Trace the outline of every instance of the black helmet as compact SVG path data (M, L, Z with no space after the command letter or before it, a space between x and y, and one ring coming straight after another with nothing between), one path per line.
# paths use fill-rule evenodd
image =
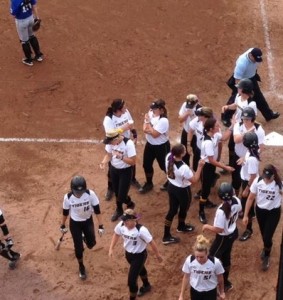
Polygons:
M258 135L257 137L256 133L252 132L246 132L243 137L243 145L248 148L253 148L258 147Z
M86 181L84 177L80 176L76 176L72 178L71 183L71 190L77 192L81 193L85 192L87 187L86 185Z
M254 109L251 107L248 106L244 108L241 115L241 119L251 119L253 121L255 120L256 116Z
M226 182L222 182L218 190L218 194L219 198L225 201L227 201L231 200L234 194L234 192L233 188L231 184Z
M246 78L245 79L241 79L237 85L236 83L236 87L242 89L242 92L246 94L251 94L253 91L253 87L254 89L253 83L250 79Z

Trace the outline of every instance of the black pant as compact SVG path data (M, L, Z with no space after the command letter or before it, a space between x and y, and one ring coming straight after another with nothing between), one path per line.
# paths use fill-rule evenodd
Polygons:
M231 166L235 169L232 173L232 185L235 190L239 190L241 186L241 178L240 173L241 169L241 165L238 165L237 162L238 158L239 160L239 156L234 152L232 155L232 164Z
M210 193L210 191L215 179L214 180L216 168L215 166L211 164L206 162L203 168L201 178L202 181L201 196L202 199L207 199Z
M213 289L214 290L200 292L191 287L190 292L191 300L217 300L217 288Z
M263 94L260 89L258 82L259 77L257 74L253 77L249 79L253 82L254 90L254 95L253 99L256 103L257 108L262 114L264 118L268 121L272 119L273 112L270 108Z
M270 210L262 209L257 206L256 207L256 215L258 222L263 242L265 250L266 249L270 253L272 246L273 242L272 241L273 236L279 222L281 215L281 207Z
M224 278L224 284L228 284L228 279L231 263L231 255L232 247L234 242L238 237L238 229L236 228L234 232L228 236L224 236L217 234L216 237L211 246L209 253L212 256L214 256L221 260L223 267L225 271L223 276Z
M188 165L190 166L190 155L187 150L187 145L188 141L187 137L188 135L187 131L183 128L181 135L181 144L185 146L186 150L186 153L184 157L183 156L183 161ZM194 134L191 141L191 144L190 144L193 150L196 146L196 137ZM199 157L197 158L197 162L198 164Z
M157 161L159 166L162 171L166 172L165 161L166 156L170 151L170 144L168 140L166 143L159 145L153 145L148 142L146 144L144 149L143 160L143 166L146 177L150 174L152 178L154 172L153 165L155 158Z
M90 218L85 221L74 221L74 220L70 218L70 232L71 232L74 244L76 258L79 260L83 258L83 246L82 233L84 234L87 247L90 249L94 247L96 243L95 233L94 229L94 225L92 215Z
M252 219L254 216L255 215L254 210L254 206L251 206L251 207L248 213L248 223L246 229L251 230L249 231L253 232L252 227ZM244 213L246 205L246 203L248 198L249 192L247 196L248 197L245 197L241 196L241 200L242 210ZM244 191L248 184L248 181L244 180L242 180L242 186L241 184L242 190L243 191Z
M133 167L130 167L122 169L118 169L114 167L111 165L110 171L112 182L113 190L115 194L117 200L120 204L125 203L127 204L130 201L128 195L131 183Z
M185 221L187 214L191 201L191 191L190 187L182 188L178 187L174 185L169 182L168 186L169 202L169 210L166 216L166 220L171 221L171 223L173 219L176 214L177 214L179 208L179 212L178 216L179 220L179 225L185 225Z
M131 296L133 296L137 293L138 289L138 285L137 280L138 282L138 277L140 276L142 280L146 279L147 281L147 271L144 264L145 264L147 257L147 252L145 249L143 252L139 253L130 253L126 251L125 255L128 263L130 264L130 267L128 275L128 284Z

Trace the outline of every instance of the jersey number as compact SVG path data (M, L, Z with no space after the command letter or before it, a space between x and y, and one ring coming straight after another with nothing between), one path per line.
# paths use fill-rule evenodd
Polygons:
M90 208L89 204L88 206L85 206L84 208L84 212L88 211Z

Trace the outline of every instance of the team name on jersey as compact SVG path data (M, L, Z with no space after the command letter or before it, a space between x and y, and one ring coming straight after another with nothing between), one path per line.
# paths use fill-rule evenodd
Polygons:
M115 122L115 126L118 127L120 127L125 124L128 123L128 120L124 120L120 122Z
M275 195L275 191L265 190L264 190L260 188L258 189L260 193L264 194L273 195L274 196ZM272 199L267 199L270 200L274 200Z
M71 204L71 207L78 208L76 207L88 206L89 205L89 201L87 201L83 203Z
M193 270L193 273L198 274L207 275L211 275L212 273L212 271L208 271L198 270Z
M127 239L135 241L137 240L137 236L133 237L135 236L131 236L123 234L123 236L126 240Z

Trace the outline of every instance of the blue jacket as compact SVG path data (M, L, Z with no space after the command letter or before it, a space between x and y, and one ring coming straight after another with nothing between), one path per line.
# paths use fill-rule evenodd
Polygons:
M36 4L37 0L28 0L30 1L24 0L11 0L10 11L11 14L17 19L25 19L31 16L32 14L32 6Z

